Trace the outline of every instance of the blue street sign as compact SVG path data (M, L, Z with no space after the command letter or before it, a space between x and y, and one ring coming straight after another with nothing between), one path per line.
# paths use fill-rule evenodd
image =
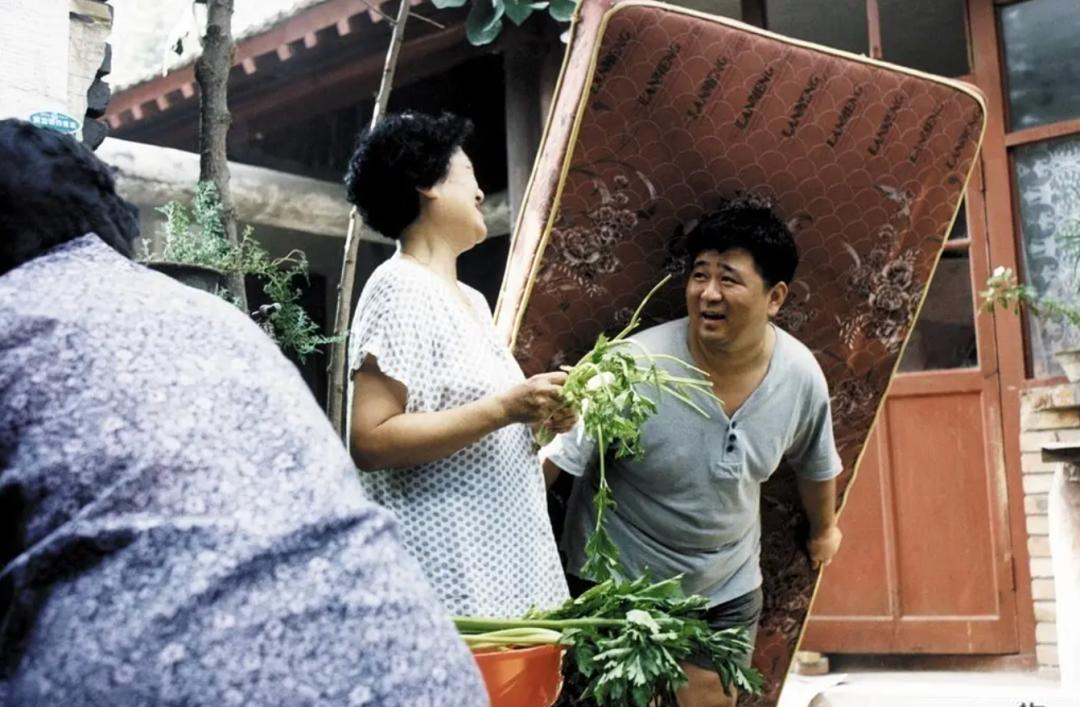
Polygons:
M78 131L81 126L79 121L63 113L50 111L41 111L31 114L29 119L31 123L37 126L63 133L73 133Z

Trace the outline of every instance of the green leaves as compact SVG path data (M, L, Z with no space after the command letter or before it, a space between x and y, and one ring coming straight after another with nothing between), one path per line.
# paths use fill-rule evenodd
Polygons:
M757 672L739 665L738 658L750 648L747 633L741 628L713 632L701 617L707 603L703 596L684 597L678 576L655 584L646 576L633 581L604 581L554 611L534 615L533 621L547 628L562 627L562 644L568 647L569 655L563 666L566 688L574 704L591 700L601 706L627 705L646 707L653 705L674 705L674 692L688 681L679 663L697 652L711 656L724 685L734 685L744 692L760 692L761 678Z
M542 10L548 7L548 2L527 2L523 0L504 0L505 12L506 17L519 26L532 14L534 10Z
M297 279L307 279L308 265L305 254L295 249L284 257L275 259L253 238L253 229L249 226L244 229L240 243L234 247L227 239L222 216L223 207L215 185L210 180L197 183L190 209L180 202L172 201L157 209L165 216L165 240L160 259L171 262L199 265L226 272L257 276L263 284L263 291L271 304L263 328L283 350L293 352L301 362L324 345L342 340L346 335L324 336L318 324L312 320L300 302L301 292L296 285Z
M550 16L558 22L569 22L577 6L576 0L531 1L525 0L473 0L466 21L466 34L469 42L476 47L490 43L501 33L503 16L519 27L535 12L547 9ZM439 9L463 7L468 0L433 0L433 4Z
M605 512L614 507L606 472L606 459L609 451L615 459L642 456L641 427L657 410L657 403L645 393L651 391L658 395L671 395L707 417L708 413L693 400L694 395L715 399L708 379L704 372L677 358L651 354L638 344L625 338L640 325L640 314L653 295L671 279L669 274L647 294L623 331L610 340L602 333L593 348L573 367L563 367L569 375L561 393L565 402L577 412L586 435L597 443L599 458L598 491L594 498L596 526L586 545L587 560L581 572L590 579L602 581L621 575L618 550L605 529ZM677 376L656 364L663 361L683 369L693 377ZM551 441L551 433L541 429L540 442Z
M503 0L474 0L466 19L466 33L469 42L476 46L487 44L494 40L500 32L502 27L501 19L505 11L505 6Z
M1064 299L1042 292L1029 284L1021 284L1011 268L1000 266L994 269L986 282L986 289L978 293L982 303L981 310L992 313L998 308L1019 314L1022 306L1026 306L1034 316L1066 322L1075 327L1080 327L1080 210L1076 210L1054 233L1057 249L1059 276L1064 287L1061 291ZM1072 196L1074 200L1080 196L1080 186L1074 186Z
M567 22L571 20L577 5L576 0L552 0L548 8L550 16L557 21L562 22Z
M585 551L587 559L581 570L585 576L601 581L625 574L620 561L618 549L600 522L597 527L587 540ZM612 501L597 503L597 499L610 499L610 492L605 483L604 487L600 490L594 498L594 504L597 508L597 519L602 519L605 510L614 505Z

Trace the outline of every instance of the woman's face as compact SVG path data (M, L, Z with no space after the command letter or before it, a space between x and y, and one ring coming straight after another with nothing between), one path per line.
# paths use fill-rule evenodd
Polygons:
M453 241L459 252L467 250L483 241L487 234L487 229L480 207L484 199L484 193L478 186L472 162L460 147L452 154L446 176L429 190L428 212L446 232L446 237Z

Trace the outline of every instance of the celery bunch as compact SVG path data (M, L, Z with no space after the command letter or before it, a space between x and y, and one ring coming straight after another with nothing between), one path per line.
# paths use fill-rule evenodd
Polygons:
M569 374L562 391L563 399L579 415L584 434L596 442L599 455L599 487L593 501L596 512L596 525L586 544L587 561L581 572L589 578L599 582L623 574L617 548L606 531L604 524L606 511L615 505L606 477L605 459L609 447L616 458L639 457L643 454L640 438L641 425L657 410L657 403L644 393L654 389L657 395L672 395L705 417L710 417L691 397L695 391L717 401L706 373L679 358L663 354L652 354L627 337L640 326L641 312L652 296L671 279L669 274L647 294L624 329L611 340L601 334L593 348L572 367L561 367ZM656 365L659 360L672 361L686 370L689 376L677 376ZM541 444L551 440L552 434L541 429Z
M559 643L567 648L564 664L565 689L574 704L591 701L598 705L675 706L675 691L688 682L680 663L696 653L710 657L723 684L745 693L759 693L763 682L760 673L739 663L739 657L751 649L746 630L741 628L713 631L701 617L708 601L702 596L684 597L678 576L655 584L645 577L632 581L606 580L552 611L535 612L516 620L461 617L454 619L460 634L473 648L501 645L526 646Z

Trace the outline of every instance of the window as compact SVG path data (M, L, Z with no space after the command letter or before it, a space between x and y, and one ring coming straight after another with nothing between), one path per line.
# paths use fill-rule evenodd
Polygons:
M968 36L966 0L835 0L809 2L805 0L758 0L763 3L767 28L778 33L855 53L869 55L922 71L952 77L966 76L971 71ZM871 10L876 4L877 12Z
M808 2L804 0L767 0L765 5L767 29L781 34L856 53L869 54L869 41L866 0L830 0L826 2Z
M1080 116L1080 53L1077 48L1080 26L1077 21L1080 16L1080 4L1075 0L1027 0L1001 8L999 13L1011 125L1013 130L1043 125Z
M739 20L743 20L742 5L742 0L669 0L669 4L710 14Z
M1036 142L1016 148L1012 154L1022 250L1022 279L1040 293L1066 300L1077 301L1073 285L1076 273L1069 272L1061 252L1061 238L1078 230L1080 215L1080 134L1056 140ZM1066 322L1028 316L1027 323L1031 373L1036 378L1046 378L1062 374L1053 356L1055 352L1080 345L1080 331Z
M879 0L879 7L883 58L888 61L925 72L952 77L963 76L970 73L966 5L965 0Z
M927 295L900 363L899 372L909 372L976 367L978 363L976 331L965 206L962 205L949 236L946 248L933 275Z
M1078 5L1076 0L1025 0L998 7L999 39L1002 45L1003 72L1007 93L1010 129L1005 138L1010 151L1019 246L1018 261L1021 280L1035 289L1038 293L1076 303L1076 273L1061 261L1061 241L1077 229L1080 210L1080 54L1076 50ZM1028 375L1041 380L1062 375L1053 353L1080 345L1080 331L1064 322L1024 314Z

